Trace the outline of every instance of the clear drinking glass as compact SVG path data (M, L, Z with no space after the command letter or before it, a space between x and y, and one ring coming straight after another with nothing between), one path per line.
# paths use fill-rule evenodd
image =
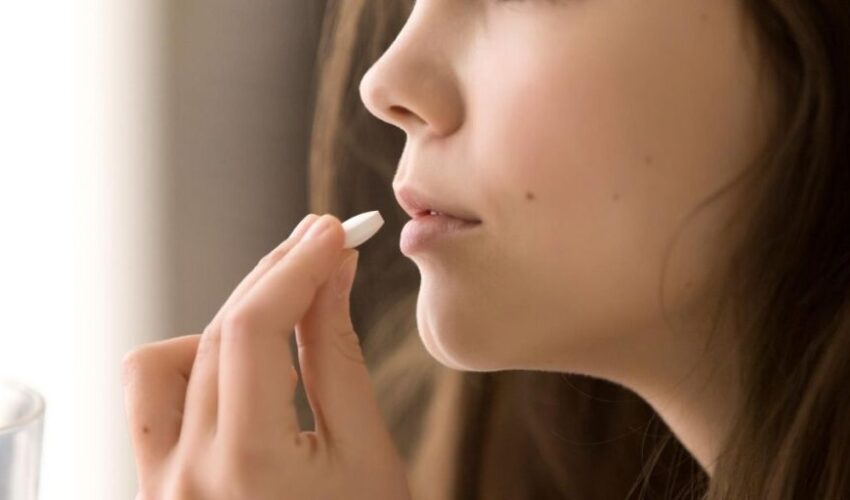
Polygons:
M44 398L36 391L13 380L0 378L0 500L37 500L45 407Z

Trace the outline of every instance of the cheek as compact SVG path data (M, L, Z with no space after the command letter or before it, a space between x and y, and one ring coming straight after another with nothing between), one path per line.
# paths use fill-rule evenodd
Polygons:
M482 166L482 189L491 197L498 233L506 238L503 257L511 259L526 281L540 291L538 303L572 303L588 312L590 304L610 305L597 297L618 298L620 312L629 306L622 300L631 295L646 309L646 292L650 289L658 223L647 226L645 214L653 208L644 195L648 171L641 154L651 140L628 129L621 117L635 110L626 99L626 89L596 84L610 77L591 64L584 64L577 55L570 66L556 60L523 61L526 67L505 71L506 78L483 90L479 97L490 102L477 106L483 113L476 119L479 149L475 164ZM553 71L559 67L570 67L570 73ZM564 302L566 290L576 291Z
M683 215L725 179L714 165L730 163L713 143L726 144L728 139L704 128L717 107L689 94L700 75L688 76L683 67L669 75L662 68L675 66L674 61L659 59L651 46L633 50L615 41L591 46L576 40L572 53L527 50L541 56L499 61L500 66L485 69L504 76L478 88L470 97L471 132L477 183L488 198L498 251L503 287L489 295L479 294L477 300L500 305L496 310L502 325L536 325L520 338L526 351L529 343L563 342L566 337L553 338L558 330L578 338L616 338L640 329L648 330L662 321L658 294L665 252ZM699 268L702 262L676 261L675 254L666 275L665 293L678 281L690 280L688 267ZM500 314L520 297L530 306L510 317ZM699 260L705 256L694 250L690 257ZM677 248L700 249L698 243Z
M470 143L476 190L483 199L488 228L486 243L476 247L476 259L464 260L464 269L436 273L433 268L423 275L418 314L423 341L435 357L448 366L458 364L468 369L533 368L567 340L573 352L588 352L587 348L577 346L593 339L609 338L628 324L637 326L639 316L651 308L652 267L645 256L652 252L637 247L636 205L627 203L623 165L632 160L627 137L591 104L611 97L583 80L573 81L564 75L546 73L552 62L540 61L536 67L510 68L502 79L481 86L469 97Z

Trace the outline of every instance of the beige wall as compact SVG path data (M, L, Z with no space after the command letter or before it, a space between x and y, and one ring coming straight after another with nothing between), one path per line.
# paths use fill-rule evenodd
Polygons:
M314 83L313 65L324 2L313 0L251 1L237 0L186 0L171 2L167 16L167 43L168 69L166 75L166 177L167 279L165 296L170 336L200 332L243 276L266 253L282 240L306 212L307 153Z

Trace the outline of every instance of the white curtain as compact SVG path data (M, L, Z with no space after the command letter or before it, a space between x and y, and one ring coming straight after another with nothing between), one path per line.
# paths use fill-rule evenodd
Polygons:
M161 159L157 102L161 17L156 2L110 2L99 0L68 0L51 2L8 2L0 19L0 58L4 63L0 87L0 224L3 244L0 248L0 313L3 319L0 331L0 373L36 387L46 398L47 406L42 463L41 499L131 499L135 488L129 444L124 423L120 379L120 357L131 346L154 338L164 329L162 307L157 298L163 277L149 271L163 267L160 216Z
M124 354L138 344L200 330L242 275L300 219L307 204L304 190L313 58L322 2L214 0L147 1L61 0L50 2L8 2L0 19L0 232L0 375L18 379L44 393L47 405L40 499L131 500L136 492L136 479L124 415L119 365Z

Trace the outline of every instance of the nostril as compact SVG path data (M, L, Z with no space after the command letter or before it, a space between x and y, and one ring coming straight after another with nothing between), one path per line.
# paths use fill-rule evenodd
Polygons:
M388 114L396 125L403 129L407 130L406 125L412 126L415 124L425 125L427 122L418 114L407 107L397 105L393 105L388 108Z

